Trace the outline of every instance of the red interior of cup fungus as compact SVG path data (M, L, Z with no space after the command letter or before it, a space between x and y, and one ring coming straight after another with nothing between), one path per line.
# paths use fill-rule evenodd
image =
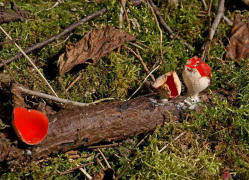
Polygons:
M25 108L19 107L15 108L13 113L14 117L12 123L15 131L20 139L25 143L30 145L34 145L39 143L46 137L48 129L49 122L47 117L43 113L36 110L29 110Z
M159 89L161 94L162 94L163 98L167 97L170 98L174 98L180 95L181 91L181 83L177 74L174 70L173 72L169 72L165 74L158 77L152 85L155 89Z
M177 90L176 84L174 80L173 73L171 73L168 77L167 75L167 79L165 83L167 84L169 88L171 93L170 96L172 98L173 98L179 95L178 88Z

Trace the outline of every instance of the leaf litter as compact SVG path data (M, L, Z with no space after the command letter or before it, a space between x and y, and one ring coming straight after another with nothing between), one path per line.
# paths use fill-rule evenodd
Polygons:
M92 60L92 63L95 64L97 63L99 59L103 57L110 52L124 44L125 42L134 41L135 37L132 35L121 29L116 28L112 26L105 26L104 28L100 29L94 29L89 32L79 41L77 43L66 46L66 52L61 55L60 56L58 62L59 71L60 75L62 75L69 71L74 67L77 65L89 63L89 60Z
M233 27L232 26L231 36L229 41L229 45L227 47L227 57L241 61L242 59L246 59L249 58L249 31L248 24L241 21L239 16L236 16L234 20Z

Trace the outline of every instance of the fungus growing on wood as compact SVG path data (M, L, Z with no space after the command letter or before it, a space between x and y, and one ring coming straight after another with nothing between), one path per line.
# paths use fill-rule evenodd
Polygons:
M169 72L157 78L155 82L151 85L156 89L158 89L161 97L166 99L170 98L174 98L180 95L181 91L181 83L177 74L174 70L173 72Z
M36 110L29 110L25 108L19 107L15 108L13 112L14 118L12 124L14 129L19 138L25 143L31 145L39 144L46 136L47 135L48 127L49 122L47 116L42 113Z

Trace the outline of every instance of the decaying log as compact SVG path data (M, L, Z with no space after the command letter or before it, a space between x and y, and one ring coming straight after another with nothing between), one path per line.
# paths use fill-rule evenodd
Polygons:
M183 110L177 108L177 104L182 101L182 97L171 100L165 104L155 103L152 96L148 97L144 96L124 102L107 102L80 108L62 110L56 114L49 117L50 124L47 136L41 144L34 146L28 146L17 142L15 137L11 137L10 133L0 133L0 161L1 163L5 162L5 165L11 166L15 164L21 165L22 163L41 158L53 153L64 152L68 150L76 148L80 146L89 146L97 143L123 139L129 137L154 130L159 125L163 125L164 122L172 119L174 120L178 120Z

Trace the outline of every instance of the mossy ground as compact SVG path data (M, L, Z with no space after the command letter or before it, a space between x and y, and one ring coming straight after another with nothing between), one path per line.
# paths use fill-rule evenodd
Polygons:
M118 175L137 152L137 158L129 167L121 179L221 179L224 168L228 168L234 179L249 179L249 82L249 61L245 59L241 62L225 59L225 48L228 41L231 28L222 21L217 30L207 57L207 61L212 68L212 82L209 92L221 89L232 94L226 98L213 93L213 105L203 105L202 111L192 113L180 122L170 121L149 135L140 146L134 148L136 144L143 137L134 137L123 142L122 146L102 150ZM28 0L15 1L19 7L35 15L35 19L22 22L14 22L2 25L13 38L19 38L18 44L24 48L28 47L58 33L71 24L85 16L107 6L109 7L109 12L79 27L74 31L57 41L50 44L45 47L30 54L35 63L44 74L60 97L66 97L73 100L84 102L89 102L106 97L113 97L117 99L124 99L129 97L145 78L146 74L140 62L130 53L122 47L120 54L116 50L103 58L95 65L89 65L76 71L71 72L59 78L56 65L58 57L65 49L65 45L76 42L83 37L85 33L94 28L106 25L119 26L119 18L120 4L113 0L97 3L75 0L66 0L54 8L46 10L54 5L55 1ZM156 1L164 19L177 35L195 47L194 51L189 50L181 40L170 39L167 33L163 32L163 63L159 69L154 75L156 76L169 71L175 70L180 74L187 59L201 54L201 46L205 42L209 26L207 16L202 16L204 9L202 2L197 0L183 0L178 9L169 9L164 1ZM131 27L130 30L124 20L124 28L142 42L151 48L140 50L140 54L150 70L155 63L160 59L160 34L156 23L147 4L135 7L128 1L128 13L129 19L136 19L141 29ZM1 175L0 179L80 179L84 176L78 171L59 177L57 172L66 170L74 166L64 153L41 162L34 162L29 166L14 172L8 172ZM8 66L19 83L29 88L43 92L50 93L48 88L25 58L20 58ZM1 47L1 59L7 59L19 51L11 44ZM79 152L91 158L79 158L76 163L85 163L91 161L96 151L81 148ZM245 8L235 11L226 10L226 15L233 20L235 14L240 14L245 21L249 13ZM65 94L65 88L82 72L82 78ZM87 167L88 173L93 174L102 168L97 164ZM161 153L157 151L169 142L166 150ZM174 142L174 138L184 131L184 136ZM214 18L216 6L215 2L210 15ZM0 40L4 41L8 39L1 32ZM144 87L137 95L148 93ZM128 47L135 48L130 43ZM0 123L0 129L5 128Z

